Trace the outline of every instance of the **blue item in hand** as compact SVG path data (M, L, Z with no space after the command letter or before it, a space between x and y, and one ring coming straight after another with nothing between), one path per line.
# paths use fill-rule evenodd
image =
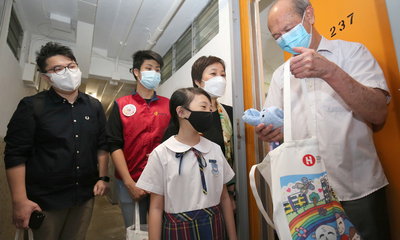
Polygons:
M252 108L245 111L242 117L243 121L251 125L256 126L262 123L266 126L267 126L272 123L273 129L274 129L278 128L282 126L283 126L283 111L280 109L276 107L270 107L266 109L263 109L261 112L257 110Z

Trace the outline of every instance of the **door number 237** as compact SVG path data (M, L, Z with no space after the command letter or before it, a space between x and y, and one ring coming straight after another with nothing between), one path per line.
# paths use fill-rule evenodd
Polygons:
M346 19L343 19L338 22L337 26L332 26L330 29L330 33L331 38L335 36L338 32L336 31L341 31L345 30L346 26L346 24L350 25L354 24L353 23L354 12L353 12L349 14Z

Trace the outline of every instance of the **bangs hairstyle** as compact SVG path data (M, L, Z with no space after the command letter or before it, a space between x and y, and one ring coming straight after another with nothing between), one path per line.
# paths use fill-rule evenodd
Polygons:
M160 69L162 69L163 65L164 65L162 57L157 53L151 50L143 50L135 52L132 56L133 60L133 68L130 70L136 69L140 70L140 68L145 60L154 60L160 65ZM137 78L134 74L135 79L137 79Z
M193 99L194 99L195 95L205 95L211 103L211 99L210 95L201 88L198 88L190 87L188 88L181 88L175 91L172 95L170 99L169 105L171 118L171 123L173 124L176 131L177 133L179 128L179 124L178 115L176 109L179 106L189 109L189 106Z
M203 56L199 58L193 63L191 71L192 82L194 87L197 88L196 81L201 81L204 70L210 65L214 64L215 63L219 63L223 66L224 72L225 70L225 65L224 61L220 58L215 56Z
M68 47L55 42L49 42L42 46L40 50L36 52L36 62L38 66L40 72L45 73L46 71L47 64L46 62L48 58L58 55L64 56L70 59L76 63L76 59L71 49Z

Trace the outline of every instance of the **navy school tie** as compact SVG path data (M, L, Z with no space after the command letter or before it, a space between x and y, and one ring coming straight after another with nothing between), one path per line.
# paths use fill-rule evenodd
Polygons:
M201 152L193 148L189 149L192 150L194 153L196 157L198 162L201 179L202 185L202 190L204 194L207 194L207 187L204 174L204 168L207 167L207 163L203 156ZM178 153L176 153L176 158L180 158L179 168L178 172L180 176L182 160L184 155L187 151L184 152Z

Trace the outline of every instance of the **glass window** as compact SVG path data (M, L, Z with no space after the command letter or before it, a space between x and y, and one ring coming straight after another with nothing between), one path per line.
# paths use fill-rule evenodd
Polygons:
M9 29L7 38L7 42L9 46L15 57L19 60L21 49L23 38L23 30L15 12L14 8L12 8L9 26Z
M173 60L172 62L173 54L173 48L171 47L164 56L163 59L164 65L161 71L161 76L162 78L161 83L162 83L168 79L170 76L171 78L173 67Z
M177 70L187 62L192 56L192 29L190 26L178 40L175 44L175 56L176 62L175 66Z
M196 53L209 42L212 38L218 34L219 30L219 11L218 0L211 0L209 3L196 18L191 25L180 37L171 47L168 51L163 57L164 62L164 66L162 70L162 83L166 80L176 71L192 58L195 53Z
M193 23L195 31L194 38L194 53L198 52L201 48L205 45L215 36L216 36L219 31L219 17L218 0L212 0L208 6L200 13L197 19Z
M0 30L2 29L4 17L5 9L5 0L0 0Z

